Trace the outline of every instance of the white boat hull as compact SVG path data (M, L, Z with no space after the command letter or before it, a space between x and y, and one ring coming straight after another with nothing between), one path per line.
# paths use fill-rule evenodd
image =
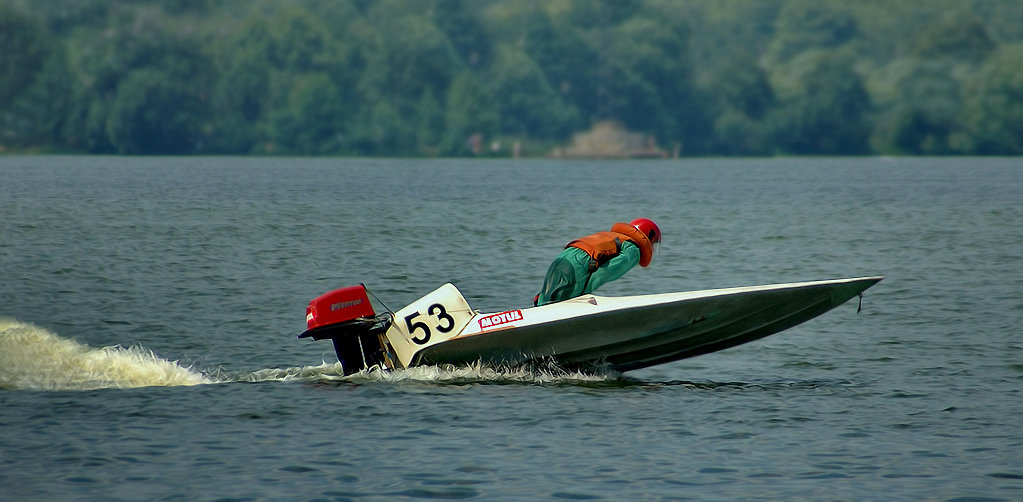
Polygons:
M762 338L812 319L860 294L884 277L858 278L613 298L589 295L549 305L494 314L476 313L455 336L417 350L406 365L483 363L491 365L516 365L535 360L552 360L565 367L605 365L619 371L628 371L717 351Z

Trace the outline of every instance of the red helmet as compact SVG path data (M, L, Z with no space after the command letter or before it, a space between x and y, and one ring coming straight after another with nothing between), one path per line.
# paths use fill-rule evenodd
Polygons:
M661 232L656 223L649 219L645 218L639 218L630 222L630 224L637 228L637 229L648 237L655 251L661 241Z

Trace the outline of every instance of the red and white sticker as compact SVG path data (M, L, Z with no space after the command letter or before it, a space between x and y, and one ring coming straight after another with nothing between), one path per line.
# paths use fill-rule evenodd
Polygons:
M481 329L485 329L522 320L523 318L521 310L514 310L486 316L479 319L479 325Z

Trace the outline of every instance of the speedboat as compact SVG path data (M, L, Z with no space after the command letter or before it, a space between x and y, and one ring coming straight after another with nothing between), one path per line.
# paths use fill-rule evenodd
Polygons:
M619 297L606 297L589 294L547 305L485 313L472 309L455 285L447 283L396 312L375 310L364 284L333 290L310 301L306 313L307 329L298 338L331 339L345 376L370 368L397 369L425 365L463 365L480 363L496 367L516 366L533 362L552 362L563 368L601 367L623 372L718 351L762 338L812 319L852 299L884 278L880 276Z

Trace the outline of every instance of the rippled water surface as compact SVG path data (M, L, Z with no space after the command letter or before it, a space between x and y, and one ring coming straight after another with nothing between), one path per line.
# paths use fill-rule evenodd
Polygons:
M0 500L393 500L426 499L717 500L864 499L1023 500L1023 162L1018 159L765 159L628 162L191 158L0 157ZM625 374L568 374L551 369L426 368L342 377L329 343L300 340L306 302L324 291L363 282L394 310L448 281L456 283L473 307L490 312L529 304L549 263L567 240L641 215L658 221L666 238L653 264L601 289L602 295L626 295L870 275L888 277L866 293L859 315L856 300L788 331L740 347Z

